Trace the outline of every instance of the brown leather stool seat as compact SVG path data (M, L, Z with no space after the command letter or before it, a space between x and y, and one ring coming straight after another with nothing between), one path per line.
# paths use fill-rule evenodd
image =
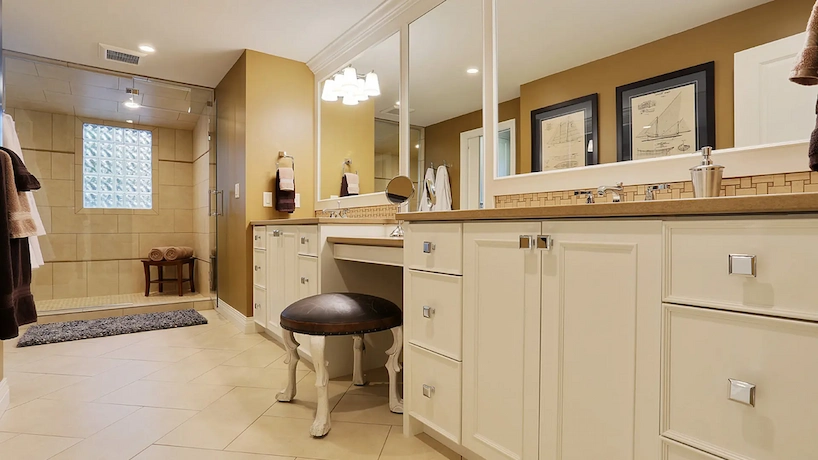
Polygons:
M390 329L402 325L402 310L395 304L385 299L365 294L347 293L329 293L308 297L291 304L281 313L280 320L281 327L286 330L307 335L353 335L376 332Z

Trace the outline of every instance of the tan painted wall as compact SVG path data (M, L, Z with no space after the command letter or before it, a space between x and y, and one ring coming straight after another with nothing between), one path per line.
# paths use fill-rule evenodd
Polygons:
M814 0L776 0L769 3L633 49L526 84L521 87L522 153L518 168L526 172L530 172L531 154L531 134L530 111L593 93L599 93L599 138L601 163L615 162L617 154L616 111L616 87L677 70L715 60L716 100L716 148L728 148L734 146L733 99L733 65L734 53L804 31Z
M216 88L218 115L218 188L225 191L226 219L219 236L219 297L246 316L252 315L251 253L252 243L250 221L268 219L310 217L314 215L314 76L304 63L247 50ZM301 206L294 214L280 213L273 208L263 208L263 192L273 190L277 152L283 150L296 158L296 189L301 199ZM235 183L240 185L240 198L236 199L233 192Z
M341 101L333 102L321 102L321 199L328 199L332 195L340 196L341 176L341 168L345 159L348 158L352 160L351 170L347 168L347 172L358 172L360 184L360 194L372 193L374 189L375 167L375 139L374 100L370 99L355 106L344 106Z
M460 205L460 133L482 127L482 110L481 110L425 127L425 165L428 166L430 162L438 166L445 160L450 166L449 170L452 194L453 209L459 209ZM516 118L516 133L517 159L518 171L520 164L520 99L515 99L499 105L499 120L504 121Z

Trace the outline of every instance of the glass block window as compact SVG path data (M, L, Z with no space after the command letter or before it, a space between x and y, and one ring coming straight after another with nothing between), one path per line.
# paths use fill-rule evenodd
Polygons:
M83 127L83 208L152 209L152 131L122 128L85 123Z

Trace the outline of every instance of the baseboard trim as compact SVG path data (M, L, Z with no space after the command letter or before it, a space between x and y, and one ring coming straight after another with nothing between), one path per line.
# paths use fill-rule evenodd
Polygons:
M3 378L5 379L0 380L0 415L2 415L9 405L10 401L10 389L7 378Z
M218 299L216 310L220 315L233 324L241 331L246 334L258 332L257 325L252 317L247 317L243 314L221 299Z

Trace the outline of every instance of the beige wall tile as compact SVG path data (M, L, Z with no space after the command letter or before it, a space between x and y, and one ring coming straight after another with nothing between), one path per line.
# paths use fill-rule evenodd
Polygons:
M189 163L176 162L174 165L174 185L185 186L193 186L193 164Z
M75 180L75 173L74 154L60 153L52 153L51 158L52 165L51 170L51 177L55 179Z
M119 261L91 261L87 263L88 295L91 296L114 295L119 293Z
M103 233L117 233L117 216L100 213L76 213L73 207L51 207L52 233L64 233L85 234L92 233L96 234Z
M159 187L159 209L185 209L189 210L193 209L193 187L185 186L174 186L164 185Z
M173 211L175 212L174 220L174 226L173 231L178 232L193 233L193 210L184 210L178 209Z
M131 234L82 234L77 236L77 256L79 260L107 260L130 259L140 257L137 235Z
M70 115L56 114L52 114L52 150L60 152L74 152L75 127L75 117Z
M56 322L60 322L97 319L103 318L124 316L123 309L103 309L105 310L100 310L77 313L61 314L42 316L38 319L38 323L45 324Z
M87 264L84 262L62 262L53 264L53 298L57 299L64 298L68 298L83 297L87 296Z
M209 151L210 143L208 139L209 121L209 116L200 116L194 129L193 134L193 154L194 160L199 158Z
M210 281L210 271L211 267L210 263L203 261L200 255L195 264L195 281L197 290L199 293L208 294L211 288ZM199 309L199 305L195 308ZM213 308L211 305L209 308Z
M23 149L23 155L27 169L41 181L44 179L50 179L52 176L52 162L51 158L52 154L48 152L27 150Z
M209 201L211 197L209 193L209 186L208 182L201 182L193 187L193 208L201 208L209 206Z
M151 249L154 247L177 245L193 247L194 233L154 233L148 234L144 233L139 235L139 257L147 257Z
M175 149L175 159L179 161L193 162L193 132L184 130L176 130Z
M785 175L785 180L788 181L793 181L798 180L802 181L811 179L810 178L810 172L802 172L798 173L790 173Z
M207 233L210 231L209 222L208 207L202 207L193 210L193 232L198 233Z
M152 213L145 215L140 214L126 215L119 216L118 229L119 233L153 233L174 232L175 220L175 211L171 209L159 210L159 214Z
M47 233L51 233L52 229L51 208L47 206L38 206L37 210L43 223L44 228Z
M144 271L142 262L139 260L119 260L119 294L137 293L144 292Z
M52 116L48 113L19 109L15 111L15 125L22 148L26 149L47 150L52 150Z
M45 262L62 261L77 261L77 239L75 234L53 234L53 233L38 237Z
M802 180L793 180L791 184L792 192L793 193L802 193L804 190L804 181ZM807 173L807 177L809 177L808 175Z
M47 262L46 264L32 271L32 278L31 289L36 301L43 300L49 300L53 298L53 264Z
M174 166L174 162L166 161L159 161L158 169L159 177L159 185L174 185L174 179L175 173Z
M192 181L194 185L204 182L209 182L209 169L208 156L202 156L196 160L193 164L193 174Z
M69 207L74 205L74 192L73 181L68 180L46 179L40 179L42 188L34 193L35 201L38 206L60 206Z
M159 128L157 133L158 135L158 159L167 160L174 160L176 157L176 137L175 130L166 128ZM156 157L157 152L154 152L154 157ZM154 142L156 145L156 140Z

